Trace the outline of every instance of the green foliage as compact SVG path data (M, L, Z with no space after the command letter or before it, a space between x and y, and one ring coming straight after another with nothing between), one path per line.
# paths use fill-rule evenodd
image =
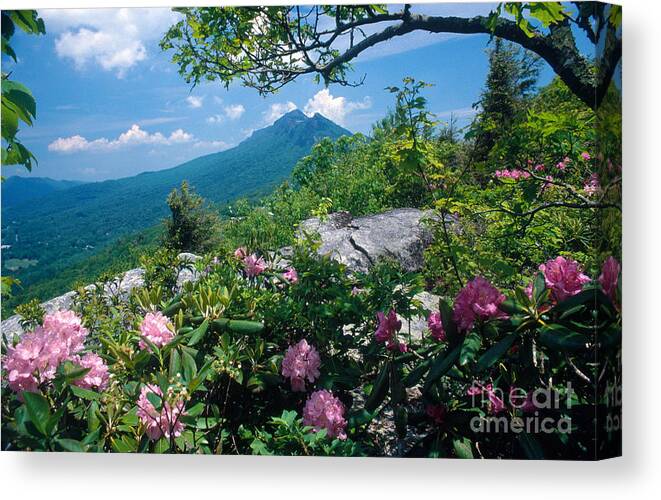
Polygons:
M22 165L30 171L36 158L20 141L17 136L21 122L31 127L36 116L36 102L30 90L20 83L10 79L10 74L3 72L1 76L2 82L1 114L2 118L2 165ZM15 33L17 27L28 34L45 34L45 27L43 21L34 10L2 11L2 53L17 62L17 57L10 43L10 39Z
M219 244L218 234L220 221L219 216L209 208L204 205L204 200L189 189L188 183L183 181L179 190L174 190L168 195L167 202L172 217L164 221L165 229L164 243L166 247L182 252L191 252L206 253Z

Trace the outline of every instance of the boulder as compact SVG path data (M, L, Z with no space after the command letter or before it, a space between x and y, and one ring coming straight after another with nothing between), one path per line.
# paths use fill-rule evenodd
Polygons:
M424 219L430 217L431 213L411 208L401 208L375 215L354 218L347 212L339 212L331 214L324 219L314 218L304 221L300 226L300 232L311 234L317 233L321 239L320 254L326 254L346 265L352 272L365 272L381 258L390 258L399 262L406 271L419 271L424 264L423 255L424 250L432 241L432 233L424 224Z

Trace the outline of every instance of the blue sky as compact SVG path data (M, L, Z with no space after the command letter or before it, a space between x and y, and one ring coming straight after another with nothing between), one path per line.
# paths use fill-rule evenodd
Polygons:
M353 132L369 132L371 124L383 116L392 104L392 97L383 87L397 84L407 75L435 84L427 93L430 108L443 121L454 111L464 125L472 117L471 105L477 100L487 72L487 36L434 35L420 32L392 40L366 51L355 62L355 78L366 74L365 84L357 88L331 86L327 89L306 77L286 86L277 94L263 99L255 90L233 85L227 90L218 83L205 84L192 89L178 74L169 54L160 51L158 43L163 33L178 17L168 9L144 9L40 10L46 23L47 35L38 37L19 34L11 41L20 61L15 65L3 58L3 71L11 70L13 78L29 86L37 100L38 112L34 127L21 129L19 136L38 158L39 163L30 175L91 181L131 176L143 171L170 168L192 158L231 147L242 141L254 130L266 126L283 113L296 107L309 114L319 112ZM489 13L493 4L420 5L419 10L427 13L468 16ZM27 175L26 170L12 167L4 169L4 175ZM552 76L550 69L545 66L541 83L548 82Z

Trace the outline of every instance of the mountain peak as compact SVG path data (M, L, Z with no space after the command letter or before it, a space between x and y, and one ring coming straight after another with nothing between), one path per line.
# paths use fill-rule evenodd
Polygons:
M283 115L274 122L274 125L278 124L289 123L299 123L311 119L306 115L299 109L295 109L288 112Z

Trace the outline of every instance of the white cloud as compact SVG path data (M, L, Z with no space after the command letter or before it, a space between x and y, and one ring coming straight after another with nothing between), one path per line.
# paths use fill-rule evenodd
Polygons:
M50 33L56 34L55 49L58 56L63 59L70 59L79 70L95 63L106 71L113 71L120 78L124 77L129 69L148 58L147 47L160 38L167 27L178 20L181 16L168 9L156 8L150 9L123 8L119 9L48 9L40 10L40 14L44 19Z
M221 123L225 120L224 119L223 115L218 114L214 114L216 115L209 116L206 120L207 123L212 124L217 124Z
M275 103L271 105L267 111L263 112L264 122L269 125L271 124L286 113L298 108L295 103L289 101L285 103Z
M119 135L116 139L110 140L106 138L100 138L91 141L80 135L76 135L64 138L59 138L49 144L48 147L49 151L64 153L71 153L83 151L105 151L116 150L125 147L147 144L164 145L166 146L176 144L191 142L194 138L192 134L188 133L181 129L177 129L168 136L158 132L152 134L142 129L136 123L125 132Z
M202 96L200 97L191 95L186 98L186 101L191 108L198 108L202 107L204 97Z
M240 104L229 105L224 107L224 111L226 116L231 120L235 120L241 117L245 110L244 106Z
M233 146L221 140L216 140L214 141L198 141L193 144L193 147L197 149L203 149L219 151L228 149Z
M304 108L304 112L310 116L319 113L325 117L341 125L345 124L345 119L348 114L356 110L362 110L370 108L372 104L370 97L366 95L363 101L349 101L344 97L333 97L328 89L323 89L309 99Z

